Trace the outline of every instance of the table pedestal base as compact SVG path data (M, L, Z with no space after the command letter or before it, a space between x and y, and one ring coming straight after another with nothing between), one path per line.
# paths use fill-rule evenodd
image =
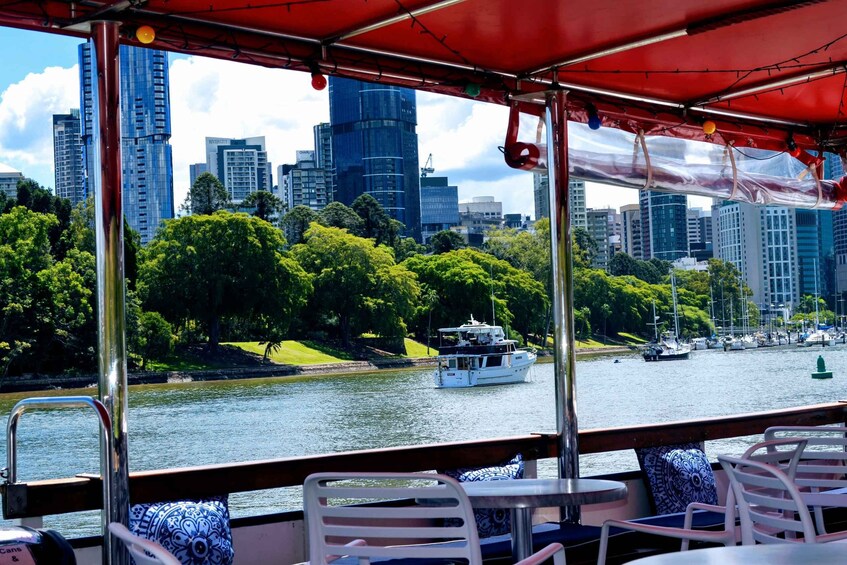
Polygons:
M517 562L533 554L532 525L532 508L512 508L510 512L511 518L511 533L512 553L514 562Z

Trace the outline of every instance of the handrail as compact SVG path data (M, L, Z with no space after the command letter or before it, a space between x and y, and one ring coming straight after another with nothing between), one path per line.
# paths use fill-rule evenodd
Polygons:
M219 494L299 486L310 473L324 471L415 471L485 465L506 460L519 451L529 460L557 457L557 439L554 433L460 442L390 448L186 468L135 472L130 474L130 488L133 503L189 498L199 498ZM715 440L763 433L766 428L775 425L821 425L847 422L847 403L837 402L773 411L639 426L584 430L579 433L580 454L599 453L680 442ZM8 519L98 509L100 505L97 495L99 477L91 474L69 478L16 484L13 488L24 489L22 493L10 492L12 485L3 486L3 516Z
M99 400L88 396L60 396L56 397L36 397L24 399L15 404L10 413L7 423L6 435L7 445L7 467L0 471L0 475L5 479L2 489L4 506L10 503L12 498L20 498L11 493L21 494L18 485L24 485L24 496L28 493L27 483L17 483L17 429L20 419L26 411L37 408L79 408L90 407L98 417L99 429L101 436L101 452L105 454L104 465L111 467L113 461L110 436L111 420L107 409ZM110 481L101 481L102 500L96 508L102 508L101 524L104 540L105 555L109 554L108 550L111 544L108 528L111 514ZM101 469L102 474L108 469Z

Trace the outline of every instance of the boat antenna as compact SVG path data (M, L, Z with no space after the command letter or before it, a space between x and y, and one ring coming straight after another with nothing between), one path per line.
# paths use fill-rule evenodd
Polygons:
M495 308L494 302L493 281L493 267L494 266L490 265L490 293L491 297L492 317L492 326L496 325Z

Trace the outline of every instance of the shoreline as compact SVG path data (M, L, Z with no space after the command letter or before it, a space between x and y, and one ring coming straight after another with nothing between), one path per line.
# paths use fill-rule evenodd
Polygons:
M425 358L397 358L375 359L364 361L347 361L310 365L294 365L278 364L210 370L186 371L155 371L133 372L128 374L128 385L181 383L259 378L281 378L295 376L344 374L375 372L387 369L410 369L420 367L436 366L436 357ZM25 375L7 378L0 382L0 394L50 390L91 388L98 384L98 377L95 373L83 375ZM628 346L615 347L579 349L575 352L577 356L608 355L632 352ZM552 353L539 354L539 362L552 362Z

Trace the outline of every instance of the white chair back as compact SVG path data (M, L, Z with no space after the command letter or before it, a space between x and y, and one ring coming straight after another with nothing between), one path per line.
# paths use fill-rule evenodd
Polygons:
M318 473L307 477L303 487L304 506L308 535L310 565L325 565L340 556L357 557L360 564L368 564L373 557L448 559L461 559L473 565L481 565L482 561L476 524L468 497L456 481L443 475L415 473ZM409 502L400 505L395 502L399 499Z
M111 534L123 542L137 565L181 565L180 561L163 547L159 544L155 542L131 533L123 524L114 522L109 524L109 529Z
M804 543L815 543L817 539L813 521L799 491L791 478L784 472L776 467L763 462L719 455L718 460L728 475L735 497L740 519L742 544L747 545L758 543L797 543L796 535L802 534Z

